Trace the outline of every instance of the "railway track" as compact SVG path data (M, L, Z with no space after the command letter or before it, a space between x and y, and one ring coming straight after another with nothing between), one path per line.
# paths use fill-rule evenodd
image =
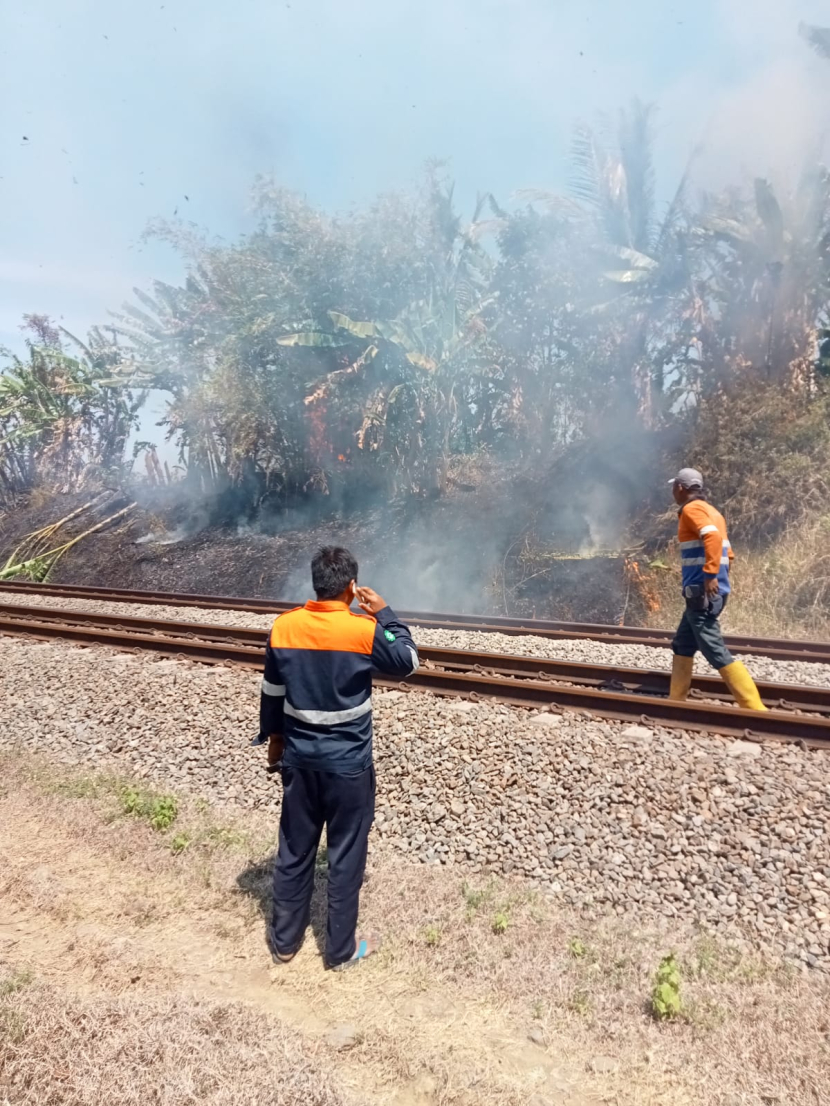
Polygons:
M454 629L501 633L510 636L532 635L557 640L589 639L612 644L638 644L668 649L674 631L640 627L619 627L601 624L425 612L400 611L401 616L424 628L448 630ZM260 614L276 614L297 604L278 600L119 589L105 589L79 585L40 584L14 581L0 583L0 592L148 605L159 605L245 612ZM743 655L761 655L771 659L830 664L830 642L807 642L729 634L726 639L729 648Z
M830 689L773 683L759 684L759 691L771 711L761 714L722 704L728 697L720 680L710 677L695 677L692 700L683 704L667 700L668 672L589 665L547 659L426 647L420 649L422 668L403 685L444 695L495 699L515 706L582 711L599 717L659 724L691 731L804 742L811 747L830 748ZM262 630L48 608L0 603L0 634L48 639L60 638L84 645L108 645L118 649L261 670L265 634ZM395 682L378 678L380 686L395 686Z
M527 634L555 639L585 638L614 645L649 645L659 648L669 648L673 635L673 631L643 626L607 626L600 623L572 623L533 618L506 618L493 615L438 614L427 612L401 611L402 617L427 629L467 629L479 632L503 634L514 637ZM296 605L279 599L242 598L237 596L199 595L188 592L146 592L135 589L93 587L80 584L37 584L14 581L0 583L0 592L35 595L49 595L61 598L92 599L106 603L137 603L150 606L197 607L213 611L237 611L255 614L278 614ZM743 655L768 657L772 659L809 661L815 664L830 665L830 643L826 641L791 641L785 638L770 638L733 634L726 637L728 647Z

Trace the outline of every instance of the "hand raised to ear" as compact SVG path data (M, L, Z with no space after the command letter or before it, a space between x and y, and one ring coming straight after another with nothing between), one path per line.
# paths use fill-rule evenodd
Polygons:
M384 608L388 604L374 590L368 587L356 587L356 594L359 606L365 613L374 615Z

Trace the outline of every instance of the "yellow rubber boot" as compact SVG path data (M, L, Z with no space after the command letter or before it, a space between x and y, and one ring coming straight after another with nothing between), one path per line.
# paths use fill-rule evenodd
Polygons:
M767 710L761 699L757 688L750 674L742 662L736 661L718 671L724 680L737 703L741 708L750 710L763 711Z
M674 655L673 660L669 696L670 700L685 701L688 697L691 686L694 662L694 658L690 657Z

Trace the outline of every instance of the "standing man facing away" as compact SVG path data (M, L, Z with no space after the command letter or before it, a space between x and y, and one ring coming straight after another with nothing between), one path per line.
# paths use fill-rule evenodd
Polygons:
M730 568L734 555L728 537L724 517L704 498L702 474L694 469L684 467L670 483L679 511L678 535L681 557L683 594L686 601L686 608L672 644L674 654L669 698L685 701L690 691L695 653L699 650L725 681L739 706L746 709L765 710L754 681L742 662L735 660L725 645L719 620L730 593Z
M410 675L420 666L416 647L408 628L370 587L357 587L358 564L345 548L324 547L312 558L311 571L316 599L275 619L266 650L260 712L260 739L269 738L269 766L282 759L283 797L269 939L272 955L277 962L290 962L302 944L309 923L316 854L324 825L327 832L328 876L328 911L325 955L326 967L342 970L377 952L377 940L356 936L359 899L365 868L368 836L374 816L375 780L372 752L372 670L402 678ZM354 614L349 608L355 597L368 618Z

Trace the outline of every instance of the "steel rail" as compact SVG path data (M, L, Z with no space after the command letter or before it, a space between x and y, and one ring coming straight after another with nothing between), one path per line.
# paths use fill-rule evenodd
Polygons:
M154 618L122 614L115 615L64 608L50 608L20 604L0 603L0 615L11 619L20 618L36 621L64 622L68 624L98 626L104 628L129 630L137 633L160 634L176 637L193 638L238 644L250 644L264 649L269 630Z
M420 646L419 653L423 662L445 670L532 680L547 680L644 695L668 696L670 677L667 671L585 663L513 654L503 654ZM252 646L262 651L268 632L260 629L101 613L0 603L0 615L12 620L36 621L128 631L133 633ZM816 712L830 715L830 688L763 681L757 685L763 701L770 708ZM692 683L692 696L731 703L731 695L719 677L695 676Z
M506 676L424 667L408 679L404 686L467 699L494 699L510 705L548 710L577 710L594 717L639 721L693 731L763 740L798 741L815 748L830 748L830 719L782 711L754 712L707 702L677 702L652 695L617 692L570 684L555 684L545 679L523 679L516 675ZM0 614L0 633L46 640L68 640L83 645L104 645L139 653L149 651L161 656L261 670L262 647L194 637L170 637L155 633L130 631L92 623L74 624L50 617L23 618ZM398 686L398 682L380 678L381 686Z
M673 631L643 627L619 627L600 624L440 613L401 611L401 616L425 628L469 630L479 632L498 632L509 636L532 635L558 640L589 639L611 644L637 644L665 648L670 646ZM276 615L296 605L285 601L264 599L118 589L105 589L81 585L44 584L16 581L0 582L0 592L6 592L137 604L194 607ZM830 664L830 642L800 641L739 635L727 635L726 641L730 648L744 655L760 655L775 659Z

